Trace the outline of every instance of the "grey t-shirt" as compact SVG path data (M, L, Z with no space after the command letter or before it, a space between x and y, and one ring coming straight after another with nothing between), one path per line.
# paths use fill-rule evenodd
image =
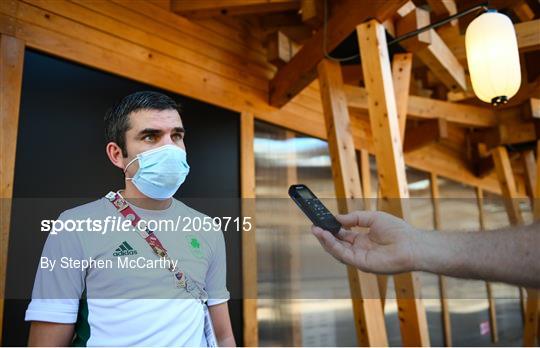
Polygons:
M62 230L49 235L45 244L36 276L31 302L26 313L26 320L71 323L85 321L84 325L90 332L84 343L94 345L201 345L203 335L203 310L201 304L183 289L175 286L176 280L174 276L153 252L145 240L133 230L126 231L112 230L114 223L118 227L125 220L107 199L104 198L63 212L58 219L64 222L81 220L102 221L101 229L94 230L72 231ZM226 286L226 259L223 233L220 229L210 228L194 221L209 221L210 218L173 198L170 208L158 211L131 206L141 218L148 221L173 221L154 232L166 249L172 261L177 261L180 269L208 293L208 306L226 302L230 296ZM83 269L78 260L86 260L91 267ZM109 218L108 229L104 234L104 223Z

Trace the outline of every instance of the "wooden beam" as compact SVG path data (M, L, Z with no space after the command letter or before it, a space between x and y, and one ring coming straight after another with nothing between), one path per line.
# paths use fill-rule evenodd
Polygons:
M448 133L447 124L444 119L435 119L437 120L424 121L421 125L407 130L405 140L403 146L403 151L406 153L416 150L429 144L439 142L444 139L448 139Z
M498 329L496 317L496 303L493 297L493 293L492 288L490 282L486 282L486 288L488 304L488 308L490 328L491 339L493 343L498 343ZM479 223L480 231L485 231L485 225L484 208L483 210L484 205L483 192L481 188L477 187L476 186L475 191L477 200L477 204L479 216Z
M171 0L149 0L152 4L160 7L165 10L170 11L171 7Z
M301 47L295 43L281 31L277 31L271 34L270 34L266 41L267 54L267 58L269 62L275 66L280 67L284 66L297 52Z
M243 346L259 346L258 335L257 304L258 289L257 274L257 257L255 227L255 165L254 142L254 115L250 112L242 112L240 122L241 170L241 190L242 204L241 208L243 217L251 217L253 228L248 231L242 230L242 268L243 290Z
M344 84L359 86L361 81L363 81L362 68L360 64L352 64L350 65L342 65L341 67Z
M171 0L171 11L183 16L194 19L209 18L219 16L233 16L287 11L290 10L298 10L300 7L300 0L195 0Z
M449 308L448 303L446 287L446 280L444 276L440 275L438 277L440 302L441 304L441 318L443 330L443 339L445 347L452 347L452 342L451 325ZM440 233L442 228L440 212L440 198L438 179L437 175L433 173L430 173L430 185L433 210L433 219L434 229Z
M401 141L404 141L409 95L412 65L412 53L398 53L394 55L392 63L392 76L394 87L399 125L400 137ZM381 299L383 310L386 302L386 296L388 279L388 275L378 275L377 278ZM410 4L409 3L403 7L407 8Z
M475 131L471 136L473 141L485 144L489 150L490 149L503 145L512 144L527 143L535 140L538 138L536 132L535 123L531 121L513 120L509 122L500 121L502 122L497 126L489 129Z
M430 24L430 17L429 12L423 9L415 7L413 11L410 12L395 23L396 36L401 36L426 26ZM400 45L404 47L411 52L415 52L427 48L431 43L431 35L432 31L426 31L400 42Z
M502 195L509 220L511 225L521 225L524 223L522 215L520 210L516 185L507 149L503 146L499 146L494 149L492 153L498 178L501 186ZM522 288L519 288L521 307L523 321L525 318L526 309L524 297L524 292Z
M402 143L405 138L405 127L407 123L407 107L409 104L409 92L411 79L412 61L412 53L396 53L392 62L392 81L394 85L394 91L396 94L396 103L399 125L399 133ZM381 294L381 302L383 309L386 303L386 290L388 286L388 276L381 274L377 276L377 282L379 285L379 291ZM411 5L410 1L399 10L406 11Z
M364 200L364 210L371 210L372 206L372 198L373 198L371 186L371 175L369 153L367 150L361 150L357 152L359 158L360 158L359 162L360 166L359 170L361 179L362 193ZM381 293L381 297L385 297L382 295Z
M408 196L404 159L402 151L398 118L388 51L384 27L375 20L371 20L357 27L357 32L366 87L368 95L370 121L373 134L373 138L383 205L383 210L407 220L409 212L404 202ZM426 315L419 291L419 281L411 272L394 276L399 313L403 346L429 346L429 335L427 326Z
M455 0L427 0L428 5L429 5L432 12L439 18L447 17L457 14L457 8ZM458 22L457 18L456 20L451 21L451 26L456 26Z
M533 215L535 220L540 220L540 182L539 184L540 178L540 140L538 141L537 142L537 147L536 151L537 155L536 162L536 177L537 181L535 183L535 202L533 205Z
M464 68L435 30L429 30L413 38L402 41L400 45L417 56L450 91L466 91L468 87ZM402 35L430 24L429 13L425 10L420 8L414 7L414 9L397 21L396 27L397 35Z
M348 109L343 87L342 77L339 63L323 59L319 64L318 68L321 96L324 110L328 141L332 163L332 170L339 212L346 213L355 209L353 199L362 199L362 194L360 180L350 125ZM365 273L352 266L347 266L347 270L355 320L356 332L359 345L368 346L387 346L388 344L384 319L384 314L381 307L375 274Z
M517 39L518 45L520 52L526 52L538 50L540 47L540 31L537 29L540 25L540 19L537 19L515 24L516 35Z
M526 106L529 111L531 117L533 118L540 119L540 98L530 98Z
M396 103L399 123L400 137L403 141L405 137L405 131L409 98L409 93L411 77L412 63L412 53L398 53L394 55L392 63L392 73L394 88L396 95Z
M269 99L271 105L281 107L293 98L314 80L317 75L316 69L319 62L325 57L324 51L330 52L335 48L354 30L355 26L369 18L374 18L383 21L391 17L398 8L403 4L406 0L372 1L343 0L334 6L332 15L328 21L326 33L326 40L324 40L324 30L320 30L310 39L290 62L278 71L270 82ZM323 49L323 42L327 43Z
M521 157L523 165L524 170L525 188L528 196L529 196L531 203L531 210L534 211L535 197L536 199L535 189L537 180L536 175L536 162L534 154L534 150L526 150L521 153Z
M409 117L424 119L430 119L443 118L448 122L456 123L463 126L470 127L492 127L497 125L497 118L493 111L489 108L455 103L432 99L424 97L410 95L408 100L407 115ZM348 102L350 108L358 109L363 111L368 109L368 97L365 89L361 87L346 85L345 90Z
M520 211L516 186L510 161L507 150L503 145L495 148L492 152L493 157L497 174L501 187L502 194L504 199L505 205L510 222L513 225L519 225L523 224L523 219Z
M538 28L540 25L540 19L536 19L530 21L518 23L514 25L518 46L520 52L526 52L538 50L540 47L540 32ZM455 56L462 64L466 64L466 60L465 39L464 35L459 35L445 38L445 41Z
M2 334L6 280L11 214L11 203L13 196L13 188L16 150L19 119L19 109L21 93L23 64L25 46L24 42L11 36L0 34L0 154L0 208L0 343L2 339Z
M511 9L514 13L519 19L521 22L528 21L534 19L535 15L534 11L533 11L525 0L521 0L511 6Z
M301 10L300 8L302 20L305 24L314 29L318 29L323 24L324 18L324 0L302 0L301 3Z

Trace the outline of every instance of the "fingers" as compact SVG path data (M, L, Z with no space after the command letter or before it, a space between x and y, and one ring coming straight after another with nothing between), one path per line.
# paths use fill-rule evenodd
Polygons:
M362 227L369 227L373 224L375 216L376 216L376 212L372 211L356 211L346 214L342 214L336 215L336 219L346 228L357 226Z
M358 232L355 232L347 230L342 228L338 233L336 237L342 240L346 241L352 244L357 236L358 236Z
M342 228L335 236L337 238L352 244L359 233L347 230ZM315 235L315 233L314 229L320 230L324 230L319 227L315 226L312 226L312 231ZM316 232L319 233L321 232Z
M340 261L348 264L352 264L354 258L354 254L350 248L351 247L345 245L346 242L341 241L335 237L329 232L318 227L312 227L312 232L317 238L325 250L329 253L334 257Z

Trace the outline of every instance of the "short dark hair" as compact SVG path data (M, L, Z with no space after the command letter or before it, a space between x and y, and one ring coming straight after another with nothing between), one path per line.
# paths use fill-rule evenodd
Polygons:
M125 138L126 132L130 129L129 116L131 113L141 110L167 110L172 109L177 110L180 114L180 105L176 103L173 99L166 95L158 92L150 91L141 91L130 94L115 104L107 111L104 119L105 123L105 133L107 142L115 142L121 149L124 157L128 157Z

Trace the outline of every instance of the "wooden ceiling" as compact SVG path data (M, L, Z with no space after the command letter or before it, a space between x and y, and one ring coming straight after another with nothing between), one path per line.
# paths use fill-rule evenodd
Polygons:
M404 146L404 151L412 156L413 152L427 145L435 145L459 153L469 168L478 178L492 173L494 167L490 151L498 145L506 145L513 154L517 175L524 172L520 152L531 149L539 137L540 91L540 3L533 0L493 0L488 4L510 17L515 25L522 67L522 87L507 105L494 108L475 97L470 84L464 45L464 33L467 26L479 13L462 17L439 28L401 42L396 50L413 52L414 58L409 90L410 95ZM372 1L336 0L320 0L169 0L154 0L169 6L170 10L193 21L217 20L238 28L241 33L258 41L265 49L268 62L276 67L276 73L270 78L268 99L271 106L282 107L296 97L317 79L316 65L324 58L323 43L328 52L347 52L358 55L358 46L345 47L344 40L353 33L356 25L374 16L385 25L388 37L393 38L482 3L477 0L456 0ZM371 141L367 111L367 98L363 84L361 64L356 58L352 63L342 63L342 70L353 126L361 130L366 138L365 145L368 149Z

